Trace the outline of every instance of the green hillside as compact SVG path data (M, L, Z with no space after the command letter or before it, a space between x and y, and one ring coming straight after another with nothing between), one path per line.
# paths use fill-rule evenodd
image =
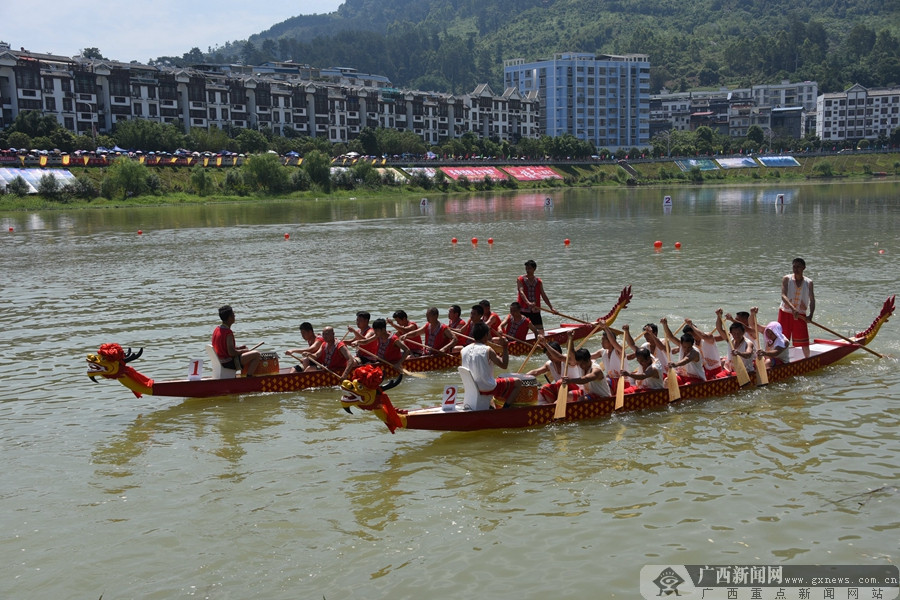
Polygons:
M387 75L397 86L464 93L483 80L502 90L502 61L511 58L543 58L558 52L576 51L612 54L641 53L650 55L653 93L665 86L671 90L778 82L782 79L819 81L821 91L841 91L856 82L871 88L900 84L900 0L787 0L780 2L764 0L482 0L348 0L335 13L293 17L243 41L225 43L205 55L207 60L256 64L270 60L289 60L321 67L344 66Z

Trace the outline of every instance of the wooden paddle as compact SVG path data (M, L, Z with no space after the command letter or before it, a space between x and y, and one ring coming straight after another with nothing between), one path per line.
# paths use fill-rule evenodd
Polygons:
M755 360L755 366L757 377L757 386L763 386L768 385L769 381L764 357L759 355L759 351L764 348L765 340L765 333L759 334L756 314L752 312L751 317L752 328L755 334L756 332L757 344L757 354ZM759 343L761 339L763 343Z
M528 361L531 357L539 343L540 342L536 340L526 357L518 369L517 373L522 373Z
M884 358L884 355L880 354L864 345L854 341L842 335L837 332L822 325L814 321L807 319L807 322L816 326L836 336L849 343L860 346L864 350L880 358Z
M547 309L552 313L567 319L586 325L590 325L594 323L565 314L555 310ZM620 335L623 332L614 328L610 328L616 335Z
M616 398L614 410L620 410L624 405L624 389L625 377L623 373L625 370L625 349L624 338L623 343L619 345L621 346L620 362L620 371L617 383Z
M590 332L586 337L582 339L576 349L581 349L594 334L602 328L602 324L598 323Z
M426 349L431 350L435 354L444 355L448 355L449 353L440 350L427 345L423 343L412 340L402 340L406 343L411 343Z
M309 359L313 363L319 367L335 377L340 381L344 378L323 364L319 362L310 355L305 357ZM296 360L300 361L303 360L298 358L292 354L289 355Z
M732 364L734 368L739 386L742 387L750 382L750 378L743 361L743 358L734 354L734 347L729 329L726 336L726 340L728 344L730 352Z
M485 342L488 346L492 348L496 352L501 354L503 350L502 347L498 345L491 342ZM474 342L474 338L458 332L453 331L455 335ZM521 341L520 339L516 341Z
M567 351L560 369L560 386L555 407L554 419L564 419L566 414L566 410L568 387L562 380L568 370L569 358L573 350L572 338L570 335L567 345Z
M366 354L387 366L394 368L394 365L388 361L380 357L376 354L369 351L362 347L357 347L357 350L362 352ZM418 373L414 373L409 371L401 365L400 369L403 374L418 378L425 378L425 375Z
M666 343L667 357L669 364L668 375L666 379L666 384L669 396L668 401L673 402L681 398L680 389L677 378L677 373L674 366L672 366L671 361L670 348L667 339Z
M265 343L263 342L259 342L259 343L252 347L248 349L248 351L252 351L258 348Z

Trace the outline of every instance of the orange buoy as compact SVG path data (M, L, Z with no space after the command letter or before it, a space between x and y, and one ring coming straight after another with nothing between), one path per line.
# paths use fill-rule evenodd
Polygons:
M13 232L14 230L14 228L13 227L9 227L9 232Z
M477 237L473 237L471 240L471 242L473 245L477 245L478 243L478 239Z
M284 235L284 239L287 240L290 238L290 234L289 233L285 233Z
M451 239L451 243L453 244L457 244L458 241L456 237L455 237Z
M143 231L142 233L142 230L138 230L137 233L138 235L142 235Z
M880 254L885 254L885 250L883 249L881 249L877 252Z
M570 244L570 239L566 238L564 241L564 245L567 246L571 245Z
M676 242L675 244L675 248L677 249L681 249L681 242Z
M662 248L663 244L663 242L659 240L656 240L653 245L654 245L654 248L658 249Z
M494 241L493 238L488 238L488 244L491 245L495 242Z

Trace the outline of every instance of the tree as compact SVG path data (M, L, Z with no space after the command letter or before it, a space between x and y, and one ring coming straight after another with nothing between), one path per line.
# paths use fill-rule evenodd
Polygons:
M304 155L303 159L302 166L307 172L312 183L319 185L326 192L330 191L330 169L331 161L330 157L326 154L316 150L312 150Z
M273 193L288 189L288 175L278 155L266 153L251 156L243 164L244 179L247 184L259 190L266 190Z
M263 134L256 130L244 129L238 135L236 140L242 153L256 153L265 152L269 146L269 142Z
M27 134L19 131L16 131L8 135L7 142L10 148L23 149L31 149L32 145L31 137Z
M201 165L197 165L192 169L191 176L191 183L194 190L199 196L203 197L207 196L214 186L214 183L212 177L206 168Z
M103 60L107 60L101 53L97 47L90 47L84 48L81 52L81 57L86 58Z
M38 194L45 198L55 200L59 198L61 191L61 186L59 180L53 175L49 173L45 173L39 180L37 190L38 190Z
M149 188L148 182L149 170L145 165L126 157L119 157L113 161L103 182L104 196L111 198L121 193L123 198L131 196L138 196L147 192Z
M761 127L757 125L751 125L748 130L747 136L746 136L748 140L755 143L758 148L763 142L765 138L765 133Z

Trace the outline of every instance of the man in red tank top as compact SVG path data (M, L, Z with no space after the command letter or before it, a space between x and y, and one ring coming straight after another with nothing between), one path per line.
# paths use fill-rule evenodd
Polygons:
M529 260L524 263L526 272L524 276L519 276L517 280L517 300L523 313L542 335L544 330L541 312L541 299L546 305L549 311L553 311L552 305L543 289L542 280L534 275L537 266L535 260Z

